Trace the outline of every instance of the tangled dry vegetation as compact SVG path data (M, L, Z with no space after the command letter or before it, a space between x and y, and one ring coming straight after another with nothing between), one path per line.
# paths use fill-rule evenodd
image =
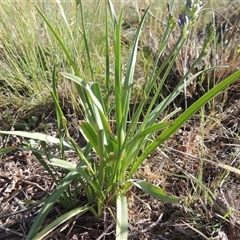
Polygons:
M130 240L141 239L172 239L223 239L236 240L240 238L240 177L231 167L240 168L240 79L219 96L211 101L206 108L192 119L171 139L146 160L138 172L138 178L145 179L164 188L167 192L181 197L181 203L176 205L161 202L148 196L133 188L128 192ZM0 239L24 239L38 212L41 205L26 205L21 201L28 199L36 202L51 193L55 187L48 175L36 161L30 152L17 151L3 157L0 162ZM230 67L215 69L203 75L192 85L187 90L187 99L183 96L177 100L172 107L179 106L185 107L186 102L190 105L212 86L239 68L240 58L239 44L240 40L240 16L239 5L233 7L215 15L214 19L217 31L216 45L212 45L208 55L195 71L217 65ZM97 219L88 214L72 219L52 233L45 239L114 239L114 223L107 205L103 219ZM199 29L199 34L194 36L195 41L189 41L177 60L168 80L165 91L159 100L175 86L177 81L190 66L197 53L198 43L204 33L204 29ZM50 110L45 112L41 119L29 127L33 130L41 130L55 136L57 127L53 112ZM69 128L77 142L81 145L85 144L77 129L77 120L69 114L70 123ZM16 137L10 138L0 136L0 147L21 144L27 144L24 139ZM153 31L143 40L142 44L150 46L154 58L155 45L157 46L158 33ZM55 206L44 225L47 225L64 211L59 206ZM68 159L72 161L78 161L70 151ZM144 73L140 71L135 74L140 80ZM169 40L169 50L174 43L174 39ZM128 44L127 37L123 36L124 44ZM86 201L83 191L82 202ZM8 109L2 109L7 114ZM128 27L133 27L131 22ZM141 61L138 68L141 69ZM3 120L7 116L1 116Z

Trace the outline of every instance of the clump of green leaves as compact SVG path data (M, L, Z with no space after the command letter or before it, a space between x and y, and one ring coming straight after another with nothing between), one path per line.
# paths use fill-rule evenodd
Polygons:
M87 143L85 148L81 148L69 134L67 126L67 121L61 109L59 102L55 72L53 72L53 88L51 94L55 104L58 124L58 139L39 133L17 132L0 132L4 134L15 134L30 138L39 140L44 152L35 149L31 149L37 158L51 175L57 186L56 190L47 198L26 239L37 239L41 238L68 219L78 214L90 211L96 216L101 216L105 205L110 203L117 208L116 215L116 239L127 239L128 229L127 191L134 185L158 199L172 203L178 203L178 197L168 195L160 188L142 180L134 179L135 174L141 164L153 151L167 140L192 116L207 102L240 76L240 70L217 85L174 120L169 120L182 109L176 109L163 119L158 119L172 101L203 71L189 77L191 71L204 55L208 44L212 37L210 33L206 39L201 52L196 60L173 91L163 101L156 105L155 102L174 63L188 36L190 30L196 20L199 10L193 3L188 10L189 17L183 15L177 20L169 10L166 28L161 42L158 48L157 56L151 68L151 74L146 75L143 97L134 111L130 115L131 105L131 97L134 84L134 71L137 59L139 38L149 7L145 11L135 35L129 55L127 66L124 72L122 66L121 31L123 11L117 17L112 2L107 0L108 11L106 11L106 43L106 66L105 87L96 82L89 52L89 41L84 20L84 12L81 0L77 4L77 8L81 15L81 29L88 58L88 63L92 73L92 82L82 78L74 61L74 57L70 53L67 46L41 11L39 12L60 45L72 67L74 74L62 73L60 74L74 82L79 96L84 115L84 119L80 122L79 127ZM44 220L56 201L61 204L69 211L39 232ZM159 60L163 53L171 33L179 23L181 34L174 47L160 67L158 65ZM77 153L80 159L78 164L73 164L67 161L66 149L70 149ZM110 73L110 37L113 41L114 55L114 77ZM59 157L51 155L47 148L47 143L53 143L59 146ZM78 200L79 186L84 190L89 203L83 206ZM161 80L156 87L154 96L150 97L150 94L155 87L160 74ZM114 115L115 130L111 129L110 122ZM57 167L63 168L63 175L58 175ZM1 149L1 154L13 149ZM103 88L109 90L108 94L104 94ZM113 96L111 96L111 89L113 89ZM140 121L143 113L144 119ZM114 34L110 35L110 29Z

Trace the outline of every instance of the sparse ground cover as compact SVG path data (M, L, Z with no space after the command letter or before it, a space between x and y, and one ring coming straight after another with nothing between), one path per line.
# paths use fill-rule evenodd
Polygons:
M153 198L133 185L127 192L129 220L129 239L239 239L240 233L239 179L240 141L239 137L240 125L240 80L238 79L220 94L212 99L181 127L179 131L149 154L135 174L133 179L141 179L160 187L166 192L181 199L178 204L167 203ZM88 61L88 54L84 41L81 14L75 2L64 2L54 1L50 3L40 1L36 3L3 3L1 10L0 68L1 106L1 131L9 129L40 132L59 137L59 127L51 94L54 65L57 72L73 73L73 68L58 42L35 8L35 4L42 11L68 49L82 78L86 81L94 80L104 87L107 68L106 60L105 19L105 1L84 2L83 6L92 71ZM160 121L180 106L184 110L196 101L211 88L239 70L240 55L239 44L240 5L237 1L221 2L207 1L193 27L173 64L162 89L155 101L156 106L170 94L201 53L206 35L206 27L211 21L216 29L216 35L207 49L207 53L191 71L190 77L203 70L215 66L223 66L202 73L181 93L155 121ZM45 201L47 196L55 190L56 186L44 167L37 161L33 152L26 150L27 147L40 147L39 142L15 136L11 137L1 135L1 149L18 146L25 147L24 151L18 150L2 155L0 166L0 203L1 239L25 239L42 206L39 201ZM167 23L168 9L166 3L153 2L147 14L138 46L136 65L129 118L145 96L144 88L146 79L151 75ZM115 209L109 198L103 206L103 214L98 218L89 212L72 217L50 233L44 239L115 239ZM79 130L79 125L84 119L76 87L67 78L57 73L56 78L59 102L68 121L67 126L70 135L81 147L85 147L86 143ZM140 20L147 8L147 2L114 2L117 15L124 6L121 40L123 73L127 66L130 48ZM173 16L181 22L169 36L168 42L158 62L157 68L161 67L175 45L185 21L180 19L179 14L186 14L185 4L176 3L168 5ZM51 222L70 210L60 204L55 204L42 226L49 226ZM114 38L109 38L110 65L109 74L111 83L104 96L113 91L111 85L114 78L114 53L113 49ZM65 151L65 159L74 164L78 164L79 155L72 151ZM158 86L164 77L166 66L156 81L156 85L149 94L149 99L153 98ZM82 206L87 204L88 197L82 188L77 188L80 193L78 202ZM51 145L48 151L52 154L58 154L56 147ZM113 117L110 122L113 133L117 126ZM147 107L139 119L143 122ZM156 132L151 141L157 138L161 132ZM57 174L64 174L59 168ZM114 95L109 94L110 102Z

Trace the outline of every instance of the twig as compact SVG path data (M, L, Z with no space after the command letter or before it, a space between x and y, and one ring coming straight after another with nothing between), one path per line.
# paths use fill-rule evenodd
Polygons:
M155 19L164 26L166 27L168 25L162 21L155 16L154 16L153 12L152 14L148 9L148 14ZM143 9L139 9L144 12L147 10Z
M13 230L8 229L10 228L5 228L5 227L0 225L0 229L3 229L6 233L10 233L23 237L24 237L26 236Z
M142 234L147 232L149 231L157 225L160 221L162 219L163 213L159 216L159 217L156 222L154 222L147 227L143 230L139 231L140 230L137 230L134 232L130 234L129 233L129 238L130 236L132 237L138 234ZM164 239L163 237L162 239Z
M140 232L144 233L150 230L156 226L160 221L162 219L163 213L159 216L159 217L156 222L154 222L147 227L143 230Z
M109 225L107 229L103 231L100 235L96 240L99 240L107 234L109 230L113 227L115 223L114 222L110 225Z

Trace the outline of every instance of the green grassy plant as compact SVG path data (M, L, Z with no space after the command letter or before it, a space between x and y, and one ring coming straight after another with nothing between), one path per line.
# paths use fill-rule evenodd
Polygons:
M58 43L43 20L37 12L36 7L40 9L54 26L55 30L64 42L66 42L70 53L75 56L75 63L78 67L79 71L84 78L89 78L90 73L89 69L86 65L87 59L84 46L78 26L79 19L76 16L76 5L72 2L52 1L48 3L41 1L37 1L31 4L27 1L21 3L7 2L2 4L0 11L1 18L0 27L0 61L1 65L0 74L0 86L1 92L0 96L1 114L1 123L4 127L9 128L14 124L9 118L6 122L8 111L17 123L13 126L18 128L19 119L23 119L33 112L33 116L42 106L48 107L52 101L50 93L51 85L52 72L54 64L59 70L70 72L71 66ZM59 77L58 91L60 95L60 100L65 102L70 108L75 109L79 111L77 103L75 101L76 91L68 95L68 99L63 97L72 90L72 85L68 82L64 81ZM103 22L102 15L95 12L101 13L104 4L100 2L94 8L84 5L85 9L88 13L85 20L92 25L96 22L101 26ZM94 29L91 27L87 29L90 35L94 38L96 47L93 43L90 47L92 55L102 55L100 46L104 33L93 36L94 32L88 29ZM96 75L101 76L100 72L104 68L104 64L100 65L101 61L96 61L94 68ZM13 117L11 112L15 112Z
M40 239L55 228L75 215L90 211L97 217L101 217L105 206L116 207L116 239L127 239L128 231L128 218L127 193L133 185L155 198L172 203L178 203L178 197L168 195L161 188L142 180L135 179L135 174L143 161L157 148L170 138L179 128L211 99L240 77L240 71L236 72L219 83L188 108L180 114L181 109L177 109L160 119L167 108L185 88L207 69L190 76L192 69L206 55L206 50L214 36L214 29L210 27L198 58L186 72L173 91L157 105L156 100L159 96L170 71L196 22L201 7L199 1L187 1L186 14L176 19L171 11L168 12L167 23L161 42L158 48L157 56L154 60L149 56L150 52L145 50L145 61L153 61L152 67L148 66L142 92L142 98L132 112L131 101L135 83L134 74L138 53L139 41L144 22L147 16L148 7L141 19L133 40L125 70L122 65L122 54L121 31L123 12L117 17L112 2L107 0L105 31L105 57L106 61L105 68L106 73L104 85L98 82L94 72L90 44L89 35L85 21L83 4L81 0L76 2L81 18L81 24L79 28L84 40L84 47L86 51L86 63L90 73L90 81L79 69L75 57L68 47L68 43L61 37L45 15L39 9L38 11L58 43L74 73L60 72L61 76L72 81L78 94L84 116L79 125L82 134L87 142L86 147L82 149L69 134L66 119L61 108L57 89L56 70L55 68L52 75L52 88L51 95L55 105L58 125L58 138L53 137L38 133L11 131L0 131L3 134L12 134L38 140L44 151L33 148L19 148L26 150L30 149L39 161L52 177L57 186L55 190L46 200L28 234L27 239ZM68 211L41 231L41 227L47 215L56 202L60 204ZM172 32L179 25L180 35L167 57L159 68L158 63L167 45ZM66 149L70 149L77 153L80 160L76 165L67 161ZM79 188L83 188L89 203L85 205L78 201ZM57 144L59 151L59 156L52 155L48 149L48 143ZM0 150L1 155L19 147L10 147ZM114 130L109 124L114 118ZM171 121L177 112L179 116ZM114 67L114 76L110 73ZM72 39L71 30L67 29ZM154 96L150 95L154 88ZM160 75L162 81L158 81ZM111 56L115 58L111 61Z

